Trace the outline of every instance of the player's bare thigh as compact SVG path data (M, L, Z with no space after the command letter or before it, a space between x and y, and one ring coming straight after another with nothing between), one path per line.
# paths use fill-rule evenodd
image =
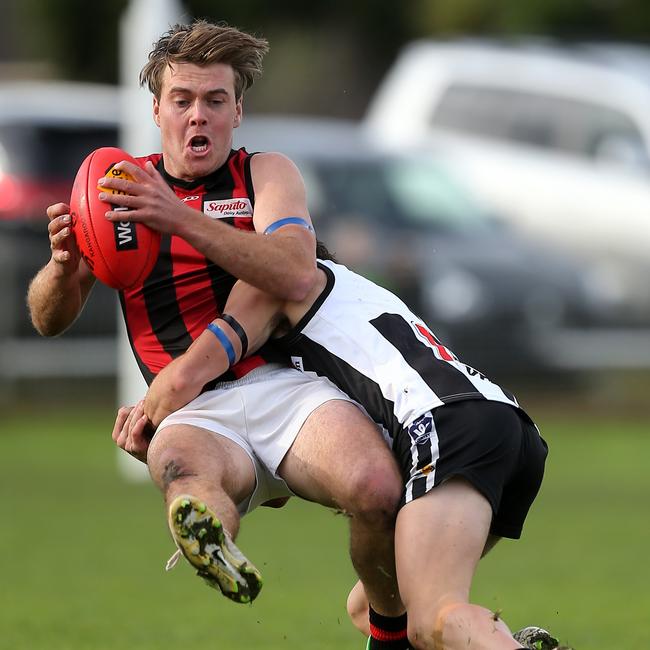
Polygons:
M416 608L425 603L433 605L446 598L467 602L472 581L477 564L486 549L492 517L492 509L486 498L468 482L461 478L452 478L424 495L405 505L398 514L396 530L396 559L400 588L405 604Z
M306 499L335 507L377 490L386 492L389 499L400 499L402 482L395 458L377 426L355 404L342 400L330 400L319 407L308 417L278 469L278 473L296 493Z

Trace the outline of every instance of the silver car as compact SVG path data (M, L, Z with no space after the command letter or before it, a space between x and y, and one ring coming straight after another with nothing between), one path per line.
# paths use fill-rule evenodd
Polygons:
M591 287L580 267L559 252L522 237L489 216L450 172L444 161L426 154L416 156L378 153L356 123L294 117L278 118L247 116L235 134L236 146L249 145L248 150L280 150L296 161L306 181L309 206L318 236L340 261L399 294L463 360L498 377L507 373L532 372L582 366L583 360L571 361L569 351L559 354L559 338L570 332L583 331L602 322L603 302L597 288Z

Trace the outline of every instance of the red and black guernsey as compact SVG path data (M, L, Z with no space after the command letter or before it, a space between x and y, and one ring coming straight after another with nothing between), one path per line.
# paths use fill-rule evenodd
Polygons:
M235 282L234 277L204 256L180 237L163 235L158 259L151 273L140 286L120 292L120 301L131 346L140 369L149 385L157 373L173 359L183 354L191 344L220 313ZM143 166L148 161L152 162L182 201L205 214L206 219L217 218L237 228L253 231L254 194L250 166L252 155L242 149L231 151L225 164L208 176L189 182L171 177L164 169L162 155L156 154L136 159ZM220 380L234 379L269 361L287 361L286 357L268 344L258 353L236 364Z

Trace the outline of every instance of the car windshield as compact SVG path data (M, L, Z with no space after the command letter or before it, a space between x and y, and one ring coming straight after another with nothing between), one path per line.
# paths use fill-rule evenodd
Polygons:
M309 175L317 176L318 188L307 187L315 200L314 213L345 213L390 226L400 225L402 228L443 232L452 232L484 230L491 227L491 223L463 189L441 165L427 159L388 158L376 160L323 162L306 175L309 184Z

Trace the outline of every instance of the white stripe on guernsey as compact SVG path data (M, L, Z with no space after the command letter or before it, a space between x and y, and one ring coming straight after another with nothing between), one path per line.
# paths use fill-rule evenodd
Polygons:
M426 383L418 372L406 363L397 349L379 334L369 321L382 313L381 309L373 309L373 303L342 303L336 314L327 312L322 308L302 330L304 335L317 341L335 343L331 347L340 358L364 375L377 382L384 398L394 403L394 412L401 424L407 425L423 413L439 406L443 403ZM359 341L364 341L366 345L359 345Z
M412 442L411 445L411 454L412 460L411 464L410 477L406 484L405 489L405 502L407 503L413 500L413 482L414 478L413 475L416 470L417 464L418 462L417 445Z
M431 438L431 447L432 465L433 469L430 474L427 475L426 486L426 490L428 491L433 488L437 469L437 465L440 458L439 443L439 439L436 426L435 419L432 418L433 428Z
M510 404L519 405L516 401L507 396L499 386L483 376L481 373L473 369L469 366L459 361L447 361L460 371L476 388L479 392L489 399Z
M404 318L406 328L409 322L420 322L395 295L340 266L327 261L322 263L333 271L335 281L331 294L327 295L319 309L303 327L302 333L324 347L378 386L384 399L393 403L393 413L402 426L407 426L422 414L443 405L441 397L404 358L398 348L384 337L371 322L385 314L395 314ZM467 393L459 395L441 395L445 398L458 399L483 396L491 400L513 404L499 387L457 360L443 361L457 370L468 382ZM435 354L435 345L428 348Z
M439 440L434 419L432 417L432 432L429 441L430 445L432 470L429 474L426 474L425 489L427 492L434 487L436 470L440 454L439 449ZM407 482L405 488L405 502L408 503L413 500L413 486L414 480L421 478L422 474L412 475L417 471L418 457L418 445L413 443L411 449L412 462L411 467L411 476Z

